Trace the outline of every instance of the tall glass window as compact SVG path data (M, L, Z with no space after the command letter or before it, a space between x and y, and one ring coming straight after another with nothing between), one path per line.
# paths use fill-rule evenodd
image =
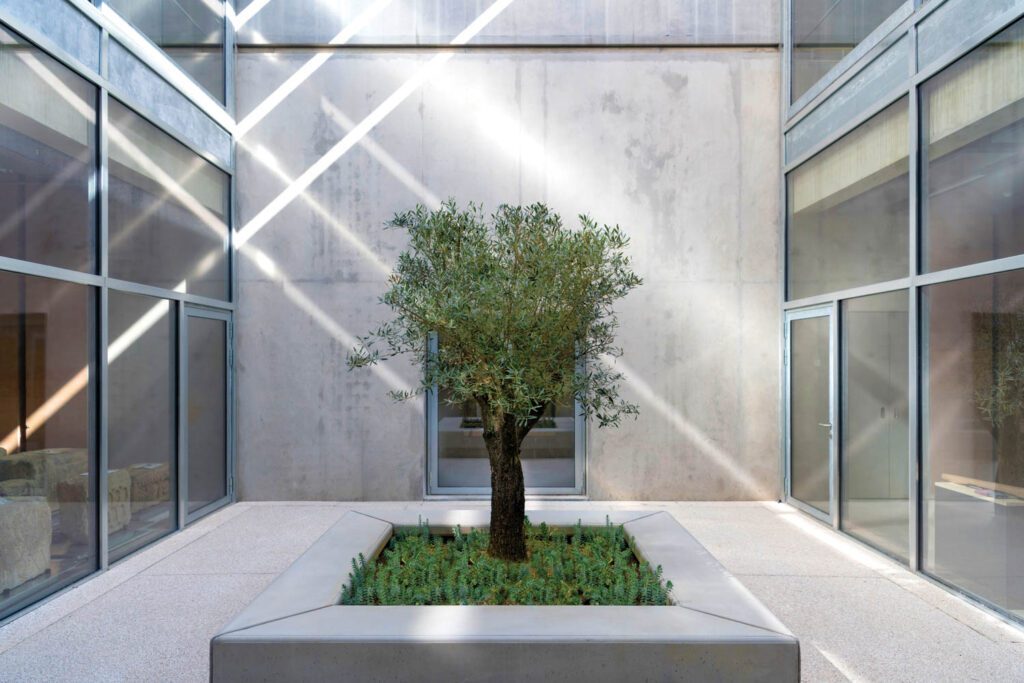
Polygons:
M906 97L874 116L787 175L788 210L787 233L787 295L790 300L908 276L909 180L907 102Z
M227 322L223 320L189 315L188 322L188 512L193 513L227 496Z
M91 287L0 271L0 618L96 569L96 475L91 420L93 414L91 352L95 332L92 326L96 295Z
M1024 129L1024 22L1018 22L923 84L921 91L921 126L925 196L922 211L922 247L923 271L935 271L1024 253Z
M439 488L490 488L490 472L488 455L483 438L483 428L478 405L474 402L455 404L449 403L443 391L438 403L437 441L438 445L437 479ZM521 455L526 488L576 488L575 430L574 403L568 400L557 404L550 404L542 417L523 442Z
M176 471L176 329L172 301L110 290L109 295L109 335L108 358L109 370L108 471L110 542L111 559L117 559L175 529Z
M847 300L842 303L841 380L841 418L840 479L841 523L844 530L906 562L909 554L909 449L908 404L909 367L908 358L908 294L905 290Z
M91 192L96 162L96 88L36 48L0 29L0 80L3 84L3 94L0 98L0 255L59 267L91 272L95 270L95 220Z
M225 40L225 16L223 0L105 0L107 5L120 14L160 47L213 96L221 102L225 100L224 78L225 74L224 44Z
M1024 270L933 285L923 289L923 391L922 430L924 461L923 494L925 501L924 567L934 575L1018 615L1024 616L1024 394Z
M898 8L903 4L904 0L792 0L792 52L791 85L792 101L796 101L802 95Z
M218 299L228 299L228 198L229 176L120 103L111 99L109 114L109 243L110 273L112 277Z

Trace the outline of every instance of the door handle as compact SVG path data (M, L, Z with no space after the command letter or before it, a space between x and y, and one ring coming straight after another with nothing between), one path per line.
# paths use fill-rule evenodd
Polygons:
M826 427L830 429L832 428L832 424L830 423L818 423L818 426L822 427Z

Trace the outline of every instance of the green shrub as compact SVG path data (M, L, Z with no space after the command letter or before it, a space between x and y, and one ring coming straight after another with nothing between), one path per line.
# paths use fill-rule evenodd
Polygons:
M362 555L355 559L340 602L348 605L668 605L672 583L663 583L661 566L653 569L645 562L638 562L629 546L624 529L608 522L602 527L584 527L578 522L571 531L551 529L544 524L534 527L526 520L528 559L518 564L496 559L486 553L489 540L487 532L474 529L465 534L460 527L453 528L451 537L430 535L428 523L421 523L416 529L399 530L376 560L368 562Z

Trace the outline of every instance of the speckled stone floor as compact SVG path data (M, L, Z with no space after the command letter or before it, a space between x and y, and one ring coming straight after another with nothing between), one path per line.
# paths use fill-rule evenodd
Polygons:
M534 501L529 505L563 509L590 508L667 509L801 639L804 681L1024 681L1024 631L1001 621L785 505L773 503L626 503ZM280 503L238 503L147 549L0 628L0 681L72 681L206 681L208 677L208 641L213 634L349 509L367 510L402 507L475 507L483 503Z

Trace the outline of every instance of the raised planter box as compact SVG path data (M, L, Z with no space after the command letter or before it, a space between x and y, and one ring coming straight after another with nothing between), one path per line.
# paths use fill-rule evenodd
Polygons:
M799 645L797 639L667 512L607 512L613 524L623 524L638 556L663 568L664 578L673 582L673 606L649 607L615 606L342 606L338 604L354 556L376 557L397 527L414 527L422 514L434 532L446 532L459 523L464 529L488 526L487 510L418 512L408 510L376 516L350 511L211 640L211 681L227 681L414 680L489 681L528 680L644 681L649 680L752 681L799 681ZM605 525L606 512L529 511L532 523L560 527Z

